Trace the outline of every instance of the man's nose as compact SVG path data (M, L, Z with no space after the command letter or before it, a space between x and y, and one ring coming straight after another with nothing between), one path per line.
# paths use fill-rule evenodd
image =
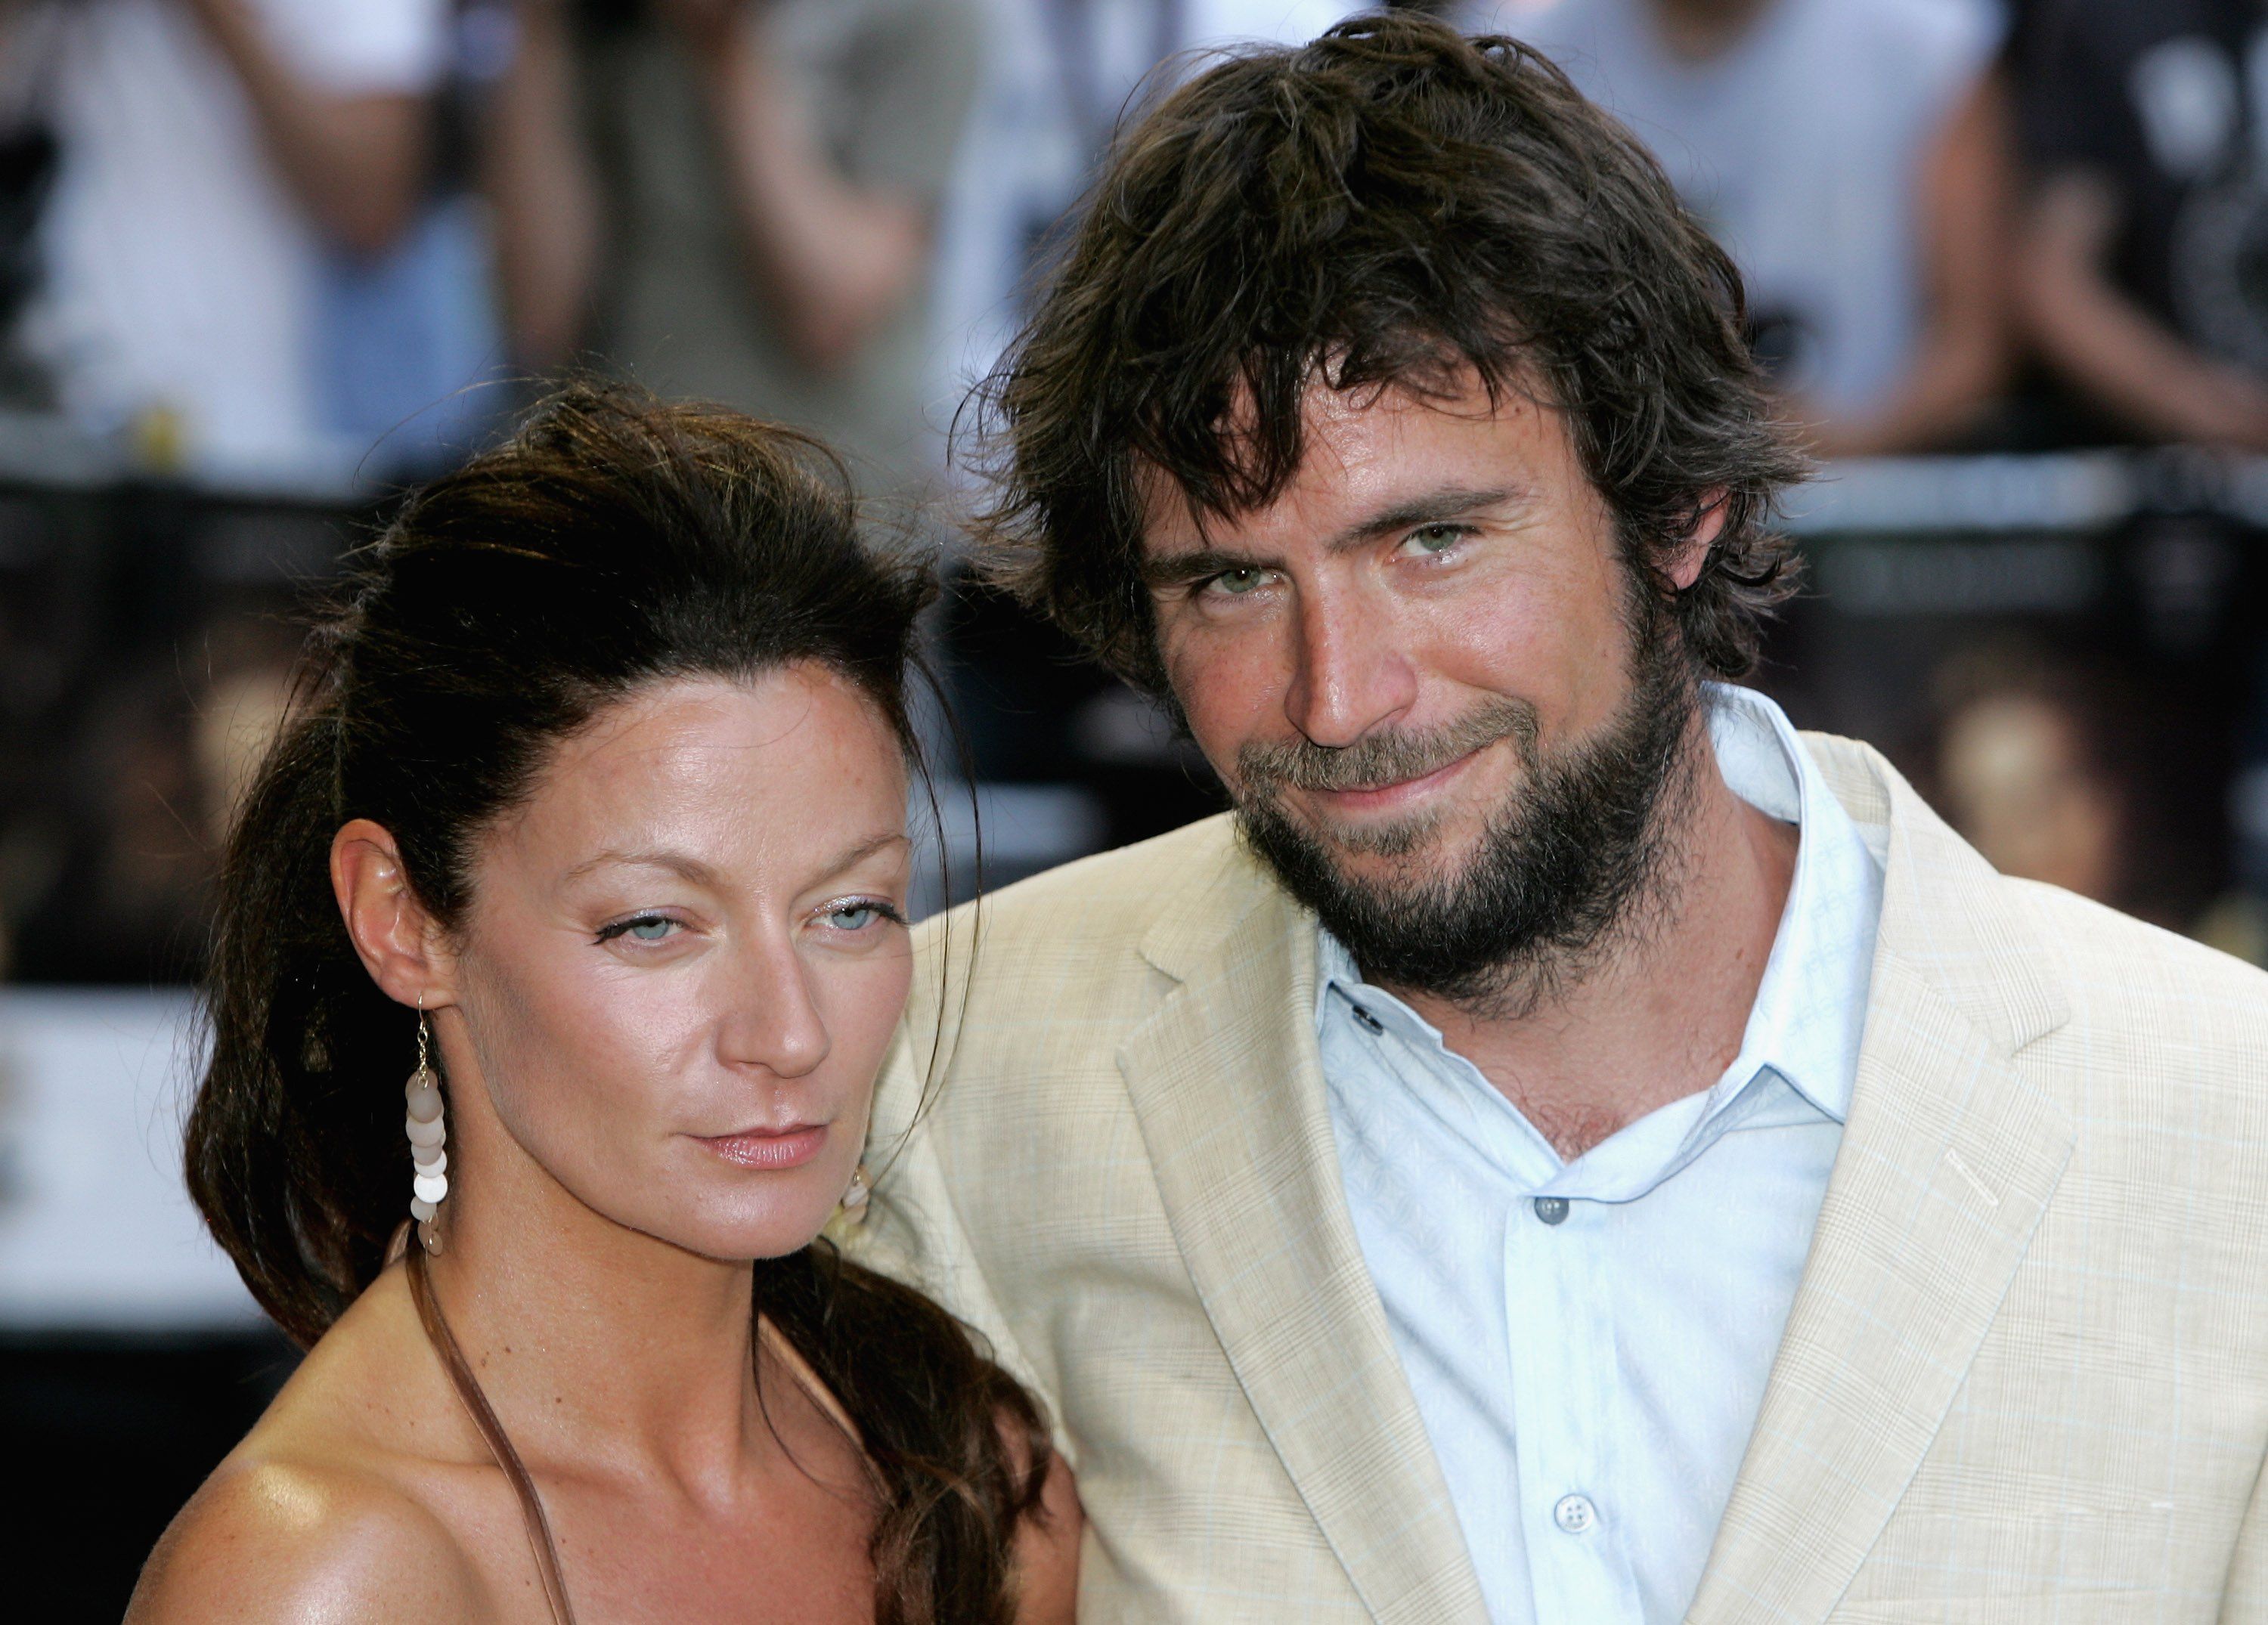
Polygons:
M1415 671L1387 617L1364 604L1357 594L1339 592L1303 595L1297 612L1293 675L1286 694L1286 718L1313 744L1335 748L1353 744L1371 730L1410 710L1418 694Z
M727 1008L718 1030L719 1055L727 1063L743 1067L760 1067L784 1078L804 1076L820 1065L831 1048L831 1040L814 998L808 968L790 942L781 941L750 944L728 970Z

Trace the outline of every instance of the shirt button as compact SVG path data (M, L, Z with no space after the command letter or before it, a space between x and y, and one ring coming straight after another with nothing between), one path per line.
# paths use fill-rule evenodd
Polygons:
M1586 1496L1572 1494L1563 1497L1554 1505L1553 1515L1557 1526L1563 1531L1571 1534L1580 1535L1593 1527L1598 1517L1594 1505Z
M1566 1218L1569 1211L1568 1199L1554 1196L1541 1196L1534 1199L1532 1205L1535 1217L1546 1225L1557 1225Z
M1365 1007L1359 1004L1351 1004L1351 1013L1358 1023L1373 1035L1381 1035L1385 1030L1382 1023Z

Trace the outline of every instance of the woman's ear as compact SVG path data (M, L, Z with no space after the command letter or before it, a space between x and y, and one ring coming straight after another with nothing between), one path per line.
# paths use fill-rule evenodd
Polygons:
M453 965L438 925L410 888L395 840L384 827L371 820L358 819L347 822L333 839L329 869L335 894L357 953L378 986L397 1002L431 1011L454 1003Z

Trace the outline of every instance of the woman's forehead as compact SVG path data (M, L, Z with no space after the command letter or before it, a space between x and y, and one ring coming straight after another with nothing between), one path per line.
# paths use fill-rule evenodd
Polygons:
M497 827L502 844L552 867L585 865L601 852L674 851L718 869L835 850L853 833L863 840L903 827L906 769L895 733L876 703L847 678L818 665L796 665L747 679L702 678L671 680L618 701L558 748L520 807Z

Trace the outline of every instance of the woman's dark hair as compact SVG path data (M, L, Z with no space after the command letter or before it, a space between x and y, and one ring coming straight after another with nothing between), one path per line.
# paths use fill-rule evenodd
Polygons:
M694 676L744 679L804 661L839 673L872 701L918 764L904 689L916 618L934 591L926 569L864 548L838 467L803 437L725 410L663 404L622 387L577 383L541 404L515 438L411 496L379 539L355 556L343 597L315 629L293 711L247 793L225 855L207 996L213 1047L186 1132L188 1186L208 1224L263 1307L300 1344L313 1343L379 1273L406 1202L400 1084L414 1062L416 1016L377 989L354 953L331 889L328 851L344 821L368 817L392 833L415 895L446 926L464 918L480 836L529 793L556 746L606 708L650 684ZM932 1302L840 1258L825 1242L757 1267L757 1304L837 1394L862 1432L881 1504L873 1540L880 1621L911 1624L1010 1618L1010 1550L1017 1521L1035 1510L1049 1451L1034 1402Z
M1806 465L1771 423L1742 330L1743 296L1738 274L1637 142L1535 52L1505 37L1466 38L1439 20L1400 11L1348 20L1304 47L1233 55L1174 93L1122 136L1091 194L1059 274L981 397L980 437L1001 495L980 520L994 577L1139 687L1166 692L1140 562L1145 469L1165 474L1201 515L1248 512L1280 495L1302 460L1301 398L1314 378L1349 392L1392 385L1437 395L1470 367L1496 398L1513 389L1562 408L1586 472L1616 517L1628 561L1668 603L1689 655L1702 671L1734 677L1754 665L1761 619L1794 585L1789 546L1765 527L1778 494ZM1719 500L1725 522L1697 582L1674 592L1660 567Z

